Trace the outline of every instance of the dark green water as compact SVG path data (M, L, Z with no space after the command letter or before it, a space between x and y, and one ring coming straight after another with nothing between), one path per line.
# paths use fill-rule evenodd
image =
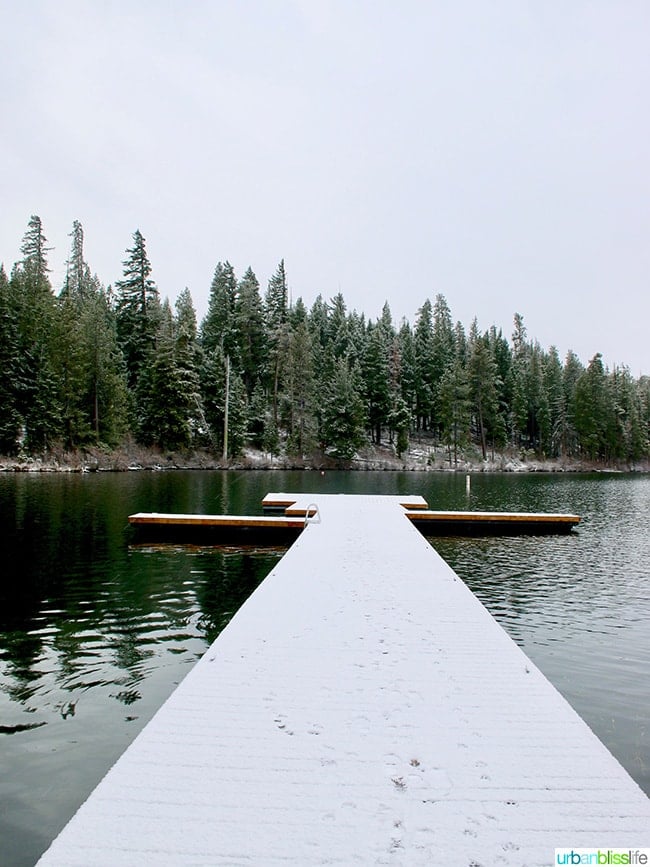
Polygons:
M647 730L650 685L650 478L637 476L473 475L469 494L464 475L424 473L316 473L252 471L0 476L0 517L4 544L0 586L0 863L5 867L30 867L83 800L278 559L283 551L133 546L127 516L138 511L261 513L261 499L270 491L422 494L433 508L577 512L585 520L570 536L431 540L434 545L591 726L646 792L650 793L650 735Z

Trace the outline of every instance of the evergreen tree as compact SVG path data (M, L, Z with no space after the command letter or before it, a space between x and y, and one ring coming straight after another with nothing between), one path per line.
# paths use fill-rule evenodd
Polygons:
M513 446L519 445L528 437L528 390L529 349L526 339L526 332L522 316L516 312L514 319L515 327L512 338L513 347L512 354L512 361L509 372L508 390L510 395L510 417L511 441Z
M239 283L235 306L234 319L237 348L236 354L238 358L242 377L249 398L260 379L261 373L266 360L266 341L263 312L258 280L249 266Z
M70 257L67 262L66 279L61 294L61 298L72 297L78 300L85 298L95 290L99 281L91 275L90 269L84 258L84 234L82 224L75 219L70 236L72 240Z
M400 367L399 384L401 396L408 410L409 416L409 431L412 423L412 418L416 410L417 378L417 366L413 333L408 322L404 319L398 334L397 342L400 360Z
M457 466L459 450L469 441L469 432L471 409L467 372L463 366L461 361L458 357L448 367L444 373L440 383L439 395L441 416L442 438L449 450L449 461L451 466L453 452L453 463Z
M308 324L312 341L312 345L319 346L324 348L327 342L329 334L329 315L328 306L320 293L316 298L308 314Z
M271 336L282 328L287 320L289 307L288 288L284 260L281 260L275 272L269 280L264 301L264 311L267 330Z
M262 448L264 441L264 433L266 425L267 415L267 403L265 393L261 382L258 380L253 388L249 403L248 426L248 437L253 445Z
M391 408L390 367L390 351L386 329L379 324L370 328L364 357L362 361L362 371L366 401L366 414L371 430L371 438L374 443L380 444L382 428L387 424Z
M530 348L527 389L528 415L528 437L531 444L536 450L541 458L550 447L551 427L549 402L545 386L545 355L537 341Z
M61 434L65 448L74 449L77 445L86 444L91 441L93 432L91 424L92 417L86 405L86 389L89 379L88 365L90 361L79 325L80 305L70 296L66 296L61 299L54 322L52 358L56 376L60 409Z
M267 338L268 354L268 367L267 379L272 397L273 423L278 428L278 398L282 367L283 362L286 357L288 338L288 287L283 259L273 276L269 279L264 301L264 314Z
M173 321L175 359L186 403L186 411L190 429L190 443L193 443L195 439L206 427L200 390L200 379L199 372L201 355L198 340L196 315L189 289L186 287L179 295L175 304L175 313Z
M611 389L613 393L614 415L616 426L613 431L614 439L611 443L611 448L614 455L629 462L634 462L644 457L648 450L648 443L647 432L644 428L643 421L643 411L640 395L640 391L627 366L615 367L611 376Z
M491 350L489 339L479 334L477 322L475 318L470 332L469 349L468 374L469 398L472 404L480 441L483 460L487 460L487 442L490 434L493 442L496 434L498 411L497 366Z
M322 398L323 404L321 434L323 446L331 451L334 456L347 460L351 459L357 450L365 441L365 421L358 372L350 370L345 358L335 360L332 378L328 384Z
M409 443L409 435L411 423L411 412L405 399L399 393L395 393L390 411L388 416L388 420L391 430L395 432L396 436L395 448L397 456L401 457L404 452L408 449Z
M416 404L415 408L417 429L429 430L433 427L435 391L434 383L433 332L432 307L431 302L427 299L419 310L415 327L414 334L416 369L416 381L415 390Z
M544 360L544 389L546 394L549 411L549 420L550 438L546 446L547 451L553 458L561 455L561 437L560 433L566 417L566 412L564 400L564 392L562 384L562 366L556 346L551 346Z
M206 351L214 350L218 345L222 348L225 355L231 359L231 363L238 365L238 340L236 315L237 293L237 282L232 265L227 260L224 264L220 262L216 266L211 286L207 313L202 323L201 332L201 342Z
M50 270L47 261L47 254L52 248L46 246L47 240L44 235L41 219L36 215L32 215L29 221L27 230L24 236L21 248L23 256L22 263L22 272L26 282L34 296L40 294L51 295L51 285L48 275Z
M126 415L127 399L125 370L117 342L115 322L108 299L97 277L92 275L83 253L83 230L79 222L75 221L72 234L72 249L65 282L58 300L53 356L58 379L61 410L62 435L68 448L100 442L116 444L126 431Z
M219 452L223 450L224 434L226 377L226 358L221 347L217 345L214 349L203 352L199 374L203 409L209 442L212 449Z
M361 366L363 358L367 348L368 332L366 324L365 316L353 310L347 314L346 328L348 344L346 355L349 365L353 366Z
M650 457L650 376L643 376L636 382L639 404L640 422L641 434L645 442L644 451L644 457Z
M20 361L14 393L16 398L14 409L24 429L23 445L28 452L34 453L47 448L61 436L61 407L58 400L59 387L53 362L53 337L55 333L56 305L48 275L47 254L49 250L39 217L32 215L21 248L23 259L14 267L9 283L9 292L19 343L17 349Z
M135 388L142 367L153 348L161 324L161 306L158 290L151 276L151 267L146 251L145 240L138 229L133 233L133 247L127 249L128 258L123 262L123 280L116 282L117 297L116 314L118 339L125 358L129 388Z
M290 332L288 344L287 360L284 379L282 384L283 422L288 433L287 448L290 453L302 455L309 451L314 445L316 432L316 419L312 409L314 380L312 364L312 347L306 319L298 314L295 327Z
M581 448L590 459L607 458L607 430L610 419L609 393L607 387L607 375L602 360L602 355L598 352L591 360L587 368L582 374L576 384L575 393L575 423Z
M228 403L228 452L227 457L234 458L240 455L246 443L249 424L248 413L248 402L246 388L242 378L237 371L231 371L229 386Z
M138 439L145 445L171 450L188 448L192 440L192 417L196 392L188 392L187 371L178 364L173 318L169 303L165 301L161 309L161 316L155 343L155 349L148 354L140 372L137 389L138 407Z
M227 428L227 457L233 457L239 454L245 443L249 428L247 392L241 376L230 365L220 346L204 353L200 370L200 387L202 398L204 418L209 434L211 447L220 454L224 452L226 425L226 400L228 409Z
M4 266L0 266L0 436L0 454L13 455L17 452L23 419L20 409L20 399L23 359L18 328L18 318Z
M86 374L87 380L84 391L85 406L94 436L94 442L115 447L122 441L128 429L128 398L126 368L118 343L115 315L107 293L99 287L84 300L80 318L79 327L87 356Z
M327 330L326 345L331 351L332 357L335 359L347 358L350 350L350 339L348 323L348 317L346 305L343 295L339 292L331 301L329 307L327 321Z

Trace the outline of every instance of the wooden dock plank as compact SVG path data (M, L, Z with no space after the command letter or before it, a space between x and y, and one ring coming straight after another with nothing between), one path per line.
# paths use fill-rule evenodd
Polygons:
M645 846L650 825L650 801L575 712L412 525L400 505L380 497L331 497L315 496L322 522L310 524L96 789L39 862L40 867L153 864L177 865L370 865L549 865L555 846Z
M508 534L525 533L530 534L569 533L573 528L578 526L581 520L579 516L573 514L553 513L491 512L481 511L456 511L408 510L407 515L417 528L425 534L461 533L468 535L476 535L484 533L497 533Z
M172 513L135 513L128 518L130 524L138 526L209 526L219 527L284 528L302 529L304 525L304 519L280 516L275 517L265 516L221 515L180 514Z

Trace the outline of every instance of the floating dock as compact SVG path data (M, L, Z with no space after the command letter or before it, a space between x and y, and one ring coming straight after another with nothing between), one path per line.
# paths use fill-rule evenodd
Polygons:
M422 865L546 867L554 860L554 847L640 847L648 844L650 800L581 719L413 525L400 497L319 496L300 536L89 797L39 861L39 867L121 867L125 865L263 867L330 865Z
M197 541L214 544L225 543L246 543L291 544L305 527L305 517L277 516L252 516L206 515L163 513L137 513L129 516L129 523L140 539L155 539L176 542L188 542Z
M301 495L282 493L269 493L262 501L263 516L203 515L155 513L137 513L129 516L129 521L141 538L156 538L171 541L201 541L215 543L268 542L272 544L293 542L304 528L306 522L315 512L314 495ZM408 519L425 535L478 535L551 534L568 533L580 523L580 517L573 514L467 511L431 511L425 499L420 496L395 497Z

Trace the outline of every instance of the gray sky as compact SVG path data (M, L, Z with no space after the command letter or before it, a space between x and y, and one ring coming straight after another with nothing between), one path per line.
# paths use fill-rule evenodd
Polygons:
M199 319L204 316L215 263L229 259L239 277L250 264L263 287L283 257L292 293L310 306L319 292L328 300L341 290L349 306L375 320L387 300L397 325L403 316L413 324L423 302L441 292L468 331L475 315L482 330L496 324L510 338L514 312L521 312L530 337L565 354L571 347L585 364L599 350L608 365L627 363L635 376L649 372L650 276L650 4L645 0L420 0L243 0L203 2L34 0L26 4L4 0L0 7L0 258L8 271L17 259L30 214L39 214L51 247L50 262L57 292L63 279L73 219L84 226L86 260L105 285L120 279L125 252L137 227L143 233L160 293L173 301L184 287L190 288Z

